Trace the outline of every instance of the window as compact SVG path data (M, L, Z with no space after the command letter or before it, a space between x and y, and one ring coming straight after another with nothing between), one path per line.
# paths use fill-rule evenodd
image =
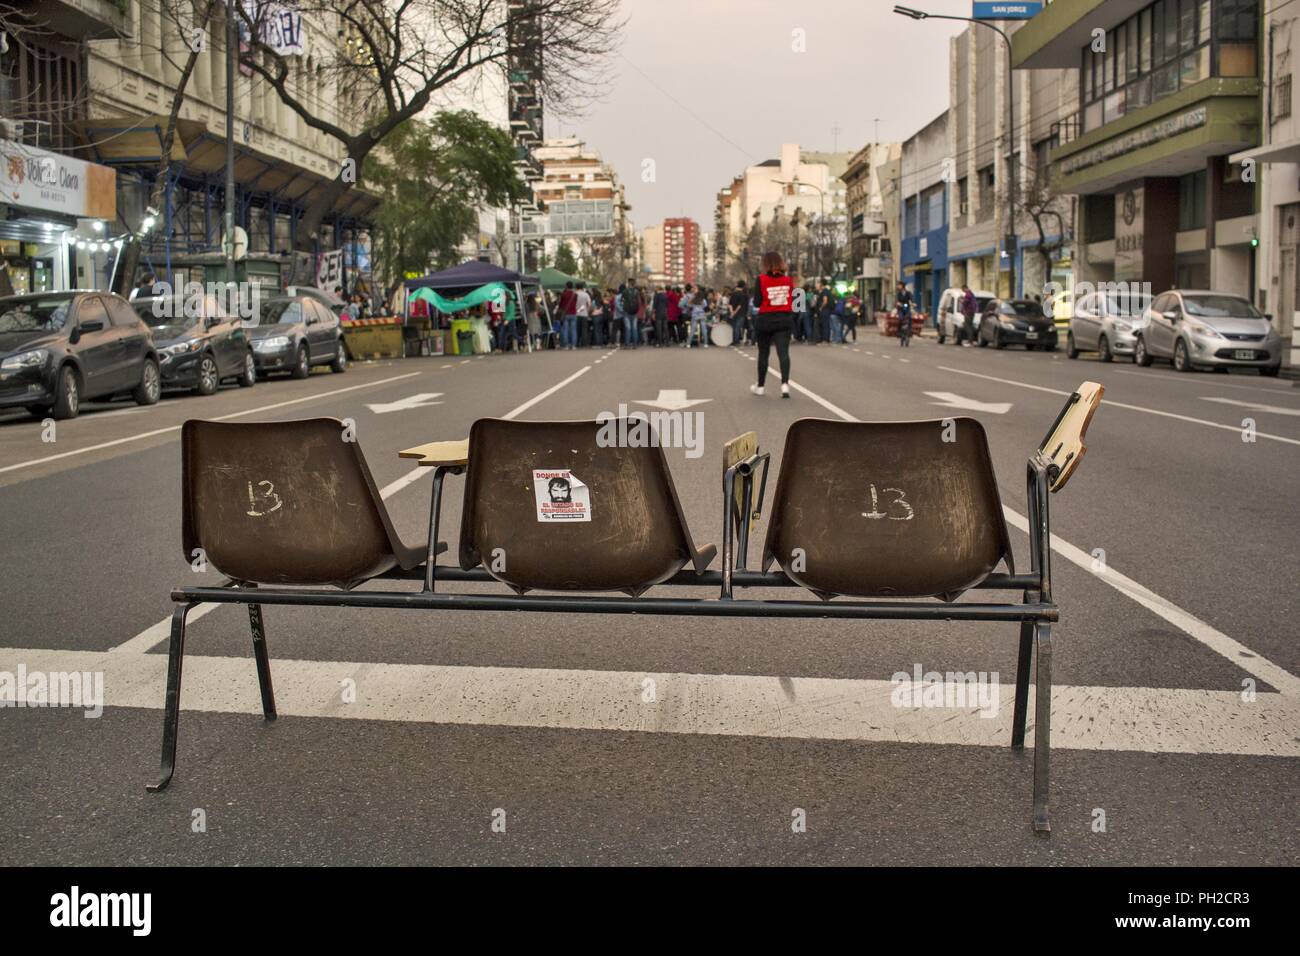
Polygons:
M1201 170L1179 178L1179 201L1178 230L1182 231L1205 228L1205 220L1206 170Z
M87 296L79 305L77 309L77 322L80 327L90 322L99 322L105 329L109 323L103 303L99 296Z

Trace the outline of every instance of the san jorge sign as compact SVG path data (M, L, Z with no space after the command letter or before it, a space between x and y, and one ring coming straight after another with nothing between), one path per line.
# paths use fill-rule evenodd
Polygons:
M973 2L972 7L972 18L978 20L1019 20L1030 19L1041 11L1044 4L1040 2Z
M5 203L40 211L45 211L70 216L110 220L116 218L116 175L113 169L41 149L7 141L0 141L0 185Z

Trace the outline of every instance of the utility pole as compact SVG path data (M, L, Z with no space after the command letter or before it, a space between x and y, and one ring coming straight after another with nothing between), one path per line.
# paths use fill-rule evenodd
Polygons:
M235 68L236 51L238 44L234 0L226 0L226 115L225 120L226 158L224 208L224 249L226 261L226 279L229 287L232 292L236 283L235 242L234 237L235 217L234 85L236 73Z

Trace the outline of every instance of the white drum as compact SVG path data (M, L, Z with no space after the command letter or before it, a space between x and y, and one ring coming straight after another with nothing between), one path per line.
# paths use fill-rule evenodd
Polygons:
M719 347L726 347L731 345L733 341L733 328L728 322L717 322L711 328L709 333L712 344Z

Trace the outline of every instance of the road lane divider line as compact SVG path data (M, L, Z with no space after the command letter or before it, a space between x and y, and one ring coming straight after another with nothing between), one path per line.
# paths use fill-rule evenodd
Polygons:
M110 650L114 652L146 654L170 635L171 615ZM399 478L380 489L381 499L385 500L427 475L432 475L433 468L418 466ZM574 381L592 367L586 366L577 372L502 416L508 420L515 417ZM218 605L212 604L200 604L190 614L188 621L193 622Z
M142 440L159 435L179 431L183 426L179 424L148 431L73 450L0 467L0 474ZM317 400L361 389L374 387L417 376L423 373L415 372L383 379L272 404L225 415L209 420L222 421L272 410L304 402Z
M1240 435L1242 431L1241 426L1224 424L1156 409L1103 399L1103 404L1107 407L1121 408L1233 432ZM1009 385L1068 397L1071 392L1058 389L1005 379L979 373L943 366L935 366L940 370L971 376ZM1293 445L1300 445L1300 439L1294 439L1260 431L1254 431L1256 437Z
M972 685L960 706L897 706L901 679L858 679L298 660L271 659L278 715L293 717L600 731L994 747L1006 749L1011 731L1015 685L999 682L984 685L979 703ZM1073 750L1300 757L1300 699L1263 692L1247 703L1239 692L1192 689L1055 685L1052 692L1053 748ZM104 706L159 711L164 705L167 659L164 655L132 656L103 652L0 648L0 670L39 672L104 672ZM190 655L185 657L184 711L261 716L261 702L250 658ZM344 703L337 688L350 678L358 689L354 703ZM642 701L647 677L655 682L655 703ZM1034 712L1031 686L1030 735Z
M1291 697L1300 697L1300 679L1286 670L1178 606L1108 566L1104 571L1095 569L1091 554L1052 533L1051 538L1052 550L1178 628L1198 642L1226 659L1236 667L1276 688L1281 694ZM853 422L861 421L792 380L791 387L816 401L846 421ZM1027 535L1030 526L1026 517L1004 505L1003 509L1008 523ZM1071 394L1039 386L1025 386L1066 396Z

